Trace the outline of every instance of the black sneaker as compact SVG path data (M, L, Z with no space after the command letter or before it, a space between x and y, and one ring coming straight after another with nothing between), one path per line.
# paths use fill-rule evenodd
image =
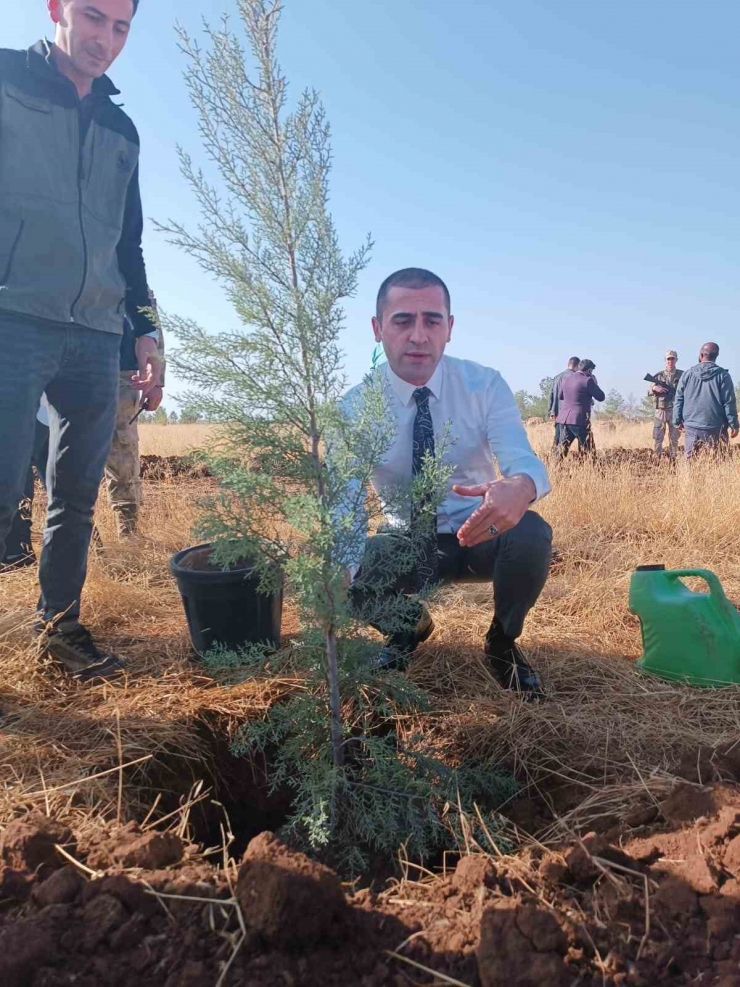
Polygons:
M40 650L49 654L69 674L78 681L85 682L96 680L108 680L120 676L124 670L123 662L119 657L113 654L101 652L95 644L89 631L80 625L69 631L61 630L50 625L37 630Z
M427 639L432 633L434 629L434 622L425 608L423 614L414 631L398 633L391 635L373 663L373 669L376 673L396 670L404 671L412 654L418 645Z
M484 651L493 675L502 687L518 692L525 701L539 701L545 698L545 692L539 675L524 658L515 641L504 636L498 622L494 619L486 636Z

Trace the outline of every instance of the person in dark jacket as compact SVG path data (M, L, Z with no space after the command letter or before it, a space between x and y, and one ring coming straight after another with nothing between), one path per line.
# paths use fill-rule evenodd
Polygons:
M579 357L575 356L568 359L567 368L555 377L551 389L548 411L548 419L555 421L553 449L557 448L560 443L560 426L557 421L557 417L559 409L559 389L561 380L565 377L574 374L578 369L580 361Z
M673 406L673 424L685 433L685 454L688 459L704 450L719 450L728 443L728 435L733 438L737 436L740 427L733 381L729 372L715 364L719 354L719 346L713 342L707 342L701 348L699 362L684 373L679 381Z
M605 401L605 395L593 375L595 365L592 360L585 359L580 362L577 372L569 376L562 376L559 387L557 423L561 426L558 455L566 456L573 441L578 440L579 453L594 452L590 424L593 401Z
M132 121L111 98L119 93L104 73L124 48L139 0L48 0L49 15L55 26L54 44L41 41L27 51L0 49L0 343L7 369L0 380L0 554L22 495L32 454L36 416L42 392L48 396L50 422L49 501L39 573L40 593L37 628L40 647L80 681L119 675L123 665L116 656L101 652L79 618L94 508L113 432L118 401L119 351L125 313L132 319L142 399L155 406L161 398L155 327L141 310L148 306L148 287L141 246L143 220L138 177L139 139Z

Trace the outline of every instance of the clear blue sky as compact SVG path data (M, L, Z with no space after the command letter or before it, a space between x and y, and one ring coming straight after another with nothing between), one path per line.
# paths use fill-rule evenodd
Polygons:
M740 243L740 131L738 127L740 7L738 0L611 0L375 0L371 3L340 3L335 0L285 0L279 58L295 92L310 84L321 91L334 132L333 211L345 251L355 248L369 231L377 243L356 298L347 303L347 369L354 382L368 366L373 344L369 322L377 287L387 272L408 265L431 267L448 282L457 322L449 353L497 367L515 389L536 390L540 378L560 370L571 352L594 359L601 386L643 394L642 374L661 369L665 347L677 348L683 368L692 364L701 342L710 337L721 345L720 362L740 378L738 247ZM142 138L142 188L146 216L197 222L197 210L176 166L175 144L199 153L194 114L187 101L172 24L177 19L197 33L202 15L214 21L230 0L142 0L129 44L111 72ZM214 282L149 226L144 239L150 279L163 307L217 328L233 319ZM2 45L24 48L48 31L44 0L4 4Z

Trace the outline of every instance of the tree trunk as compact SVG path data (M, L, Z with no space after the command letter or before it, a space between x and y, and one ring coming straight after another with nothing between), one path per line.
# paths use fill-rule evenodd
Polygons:
M334 628L330 625L325 635L327 654L327 674L330 708L330 727L334 765L338 768L342 768L344 761L344 752L338 667L336 634Z

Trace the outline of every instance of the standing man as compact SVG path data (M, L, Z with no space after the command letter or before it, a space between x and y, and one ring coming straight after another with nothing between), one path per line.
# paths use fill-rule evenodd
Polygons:
M679 430L673 423L673 409L677 386L684 371L677 369L677 352L673 350L668 350L665 355L665 368L654 376L661 382L652 384L648 394L653 395L655 403L655 410L653 434L655 455L659 458L662 453L664 437L667 429L669 437L669 449L668 454L670 459L675 459L678 451Z
M54 44L39 42L27 51L0 50L0 341L7 371L0 381L0 552L22 495L32 452L36 414L44 391L49 402L50 442L47 482L49 501L39 572L41 592L38 606L40 646L80 681L120 674L122 663L116 656L101 652L79 620L94 507L114 427L118 397L119 351L125 313L132 320L142 400L155 407L161 399L160 372L154 326L140 310L148 306L148 289L141 247L143 221L138 178L139 138L130 118L110 99L119 93L105 74L126 43L139 0L47 0L48 11L55 28Z
M559 408L557 420L561 427L560 435L559 456L566 456L573 441L577 439L580 453L595 453L593 438L591 431L591 413L594 400L602 402L606 399L593 374L596 365L589 358L579 362L578 370L570 376L561 378L559 389Z
M530 447L512 391L496 370L444 355L454 323L447 286L438 276L424 269L409 268L391 274L381 285L372 322L376 341L382 342L388 362L376 369L387 385L388 406L397 426L393 443L370 481L380 499L419 474L425 454L435 454L435 439L450 420L454 443L443 453L443 462L455 466L445 498L437 510L436 523L422 566L388 588L386 559L398 549L397 534L379 534L366 540L364 531L347 560L350 576L355 576L350 592L360 612L367 601L375 613L397 614L401 596L411 595L429 582L467 580L492 582L495 614L485 639L484 652L491 671L500 684L530 699L543 697L542 683L516 644L526 616L539 597L548 575L552 533L549 525L530 507L551 490L545 469ZM374 625L388 637L377 664L378 670L403 669L417 645L432 633L433 623L422 602L410 601L412 630L395 633L380 620ZM362 398L362 383L345 395L343 405L350 416Z
M548 411L548 419L554 421L554 438L553 449L557 449L560 443L560 426L557 421L557 417L559 409L559 391L560 383L563 378L571 375L577 372L580 361L579 357L573 356L568 361L566 370L563 371L554 378L550 395Z
M136 367L135 340L129 319L125 318L120 354L121 366L115 428L104 472L108 497L114 516L118 540L125 540L138 533L138 512L141 502L141 491L138 422L132 420L139 410L140 394L132 381ZM49 423L48 404L44 396L37 417L31 463L27 476L23 496L6 538L4 558L0 559L0 574L37 564L32 544L32 511L35 492L35 475L46 487L46 466L49 448ZM164 343L161 325L158 321L158 351L164 368ZM150 291L151 308L156 312L156 301ZM100 536L94 529L93 539Z
M719 450L728 443L728 435L735 439L740 428L733 382L728 371L716 365L720 347L715 342L707 342L701 348L699 362L684 373L679 381L673 408L673 424L685 433L685 456L690 458L703 450Z
M141 489L138 421L132 421L140 406L140 393L132 380L137 366L135 350L135 339L130 322L126 319L120 354L120 371L118 405L114 433L105 468L105 478L108 500L112 508L119 540L127 540L138 533L139 510L141 503ZM164 369L164 341L161 325L157 319L158 327L157 345L163 373ZM155 313L157 308L155 296L150 291L150 307Z

